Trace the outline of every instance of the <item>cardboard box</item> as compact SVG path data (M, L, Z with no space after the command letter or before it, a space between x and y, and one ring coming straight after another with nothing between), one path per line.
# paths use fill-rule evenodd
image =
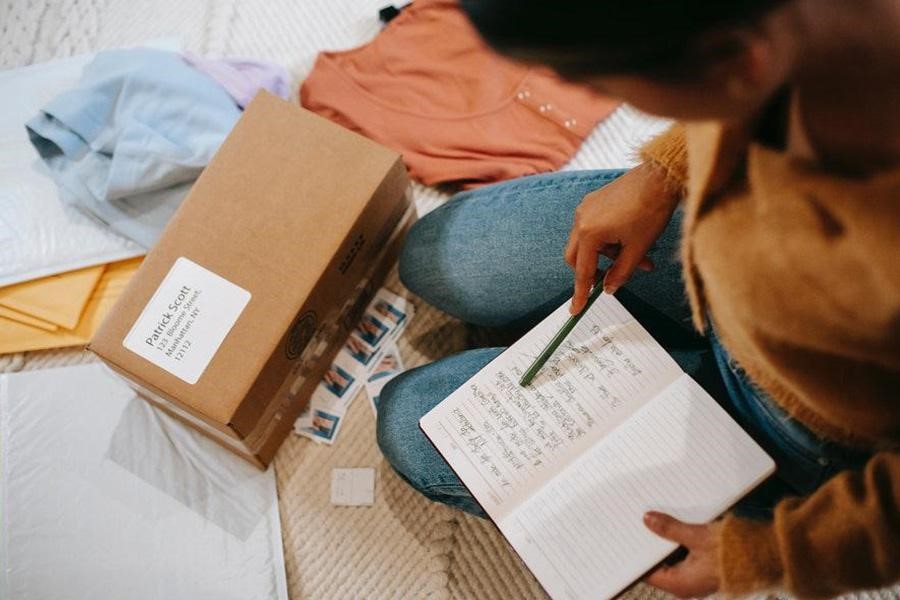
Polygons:
M407 174L398 154L309 112L267 94L261 94L250 104L90 343L89 349L130 382L143 396L262 468L270 462L313 390L372 295L396 259L415 210L409 202Z

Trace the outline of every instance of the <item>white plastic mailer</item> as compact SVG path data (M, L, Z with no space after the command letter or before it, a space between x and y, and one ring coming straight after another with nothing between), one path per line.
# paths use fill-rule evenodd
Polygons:
M64 201L26 133L25 122L36 115L49 100L78 81L84 66L94 55L84 55L0 72L0 164L0 249L0 286L11 284L80 268L141 255L145 250Z
M287 600L274 471L262 472L140 400L126 384L99 364L75 367L0 375L0 434L2 438L2 478L0 482L0 598L38 600L152 599L157 600Z

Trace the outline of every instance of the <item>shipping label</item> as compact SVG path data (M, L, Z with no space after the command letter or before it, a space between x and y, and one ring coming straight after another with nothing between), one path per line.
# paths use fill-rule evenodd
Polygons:
M122 343L126 348L188 383L195 384L205 370L251 298L251 294L246 290L190 260L181 256L176 261L136 321Z

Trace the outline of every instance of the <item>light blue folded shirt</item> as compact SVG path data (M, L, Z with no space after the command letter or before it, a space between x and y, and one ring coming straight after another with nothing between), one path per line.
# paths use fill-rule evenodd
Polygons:
M148 249L153 245L197 177L240 117L240 110L226 90L207 76L188 65L179 54L149 49L101 51L85 69L81 80L76 87L56 97L26 124L31 141L48 166L66 201L72 203Z

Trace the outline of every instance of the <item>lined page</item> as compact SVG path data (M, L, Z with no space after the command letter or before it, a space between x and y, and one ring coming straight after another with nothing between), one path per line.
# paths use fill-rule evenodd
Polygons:
M760 448L695 381L685 374L531 497L497 525L548 592L555 599L611 598L673 551L677 545L651 534L642 523L642 515L649 510L661 510L687 522L702 523L713 519L774 471L774 463Z
M577 457L629 417L682 374L677 365L615 298L602 294L527 389L517 385L522 374L569 317L566 303L422 418L420 425L493 520L500 522L528 498L529 494L563 471Z

